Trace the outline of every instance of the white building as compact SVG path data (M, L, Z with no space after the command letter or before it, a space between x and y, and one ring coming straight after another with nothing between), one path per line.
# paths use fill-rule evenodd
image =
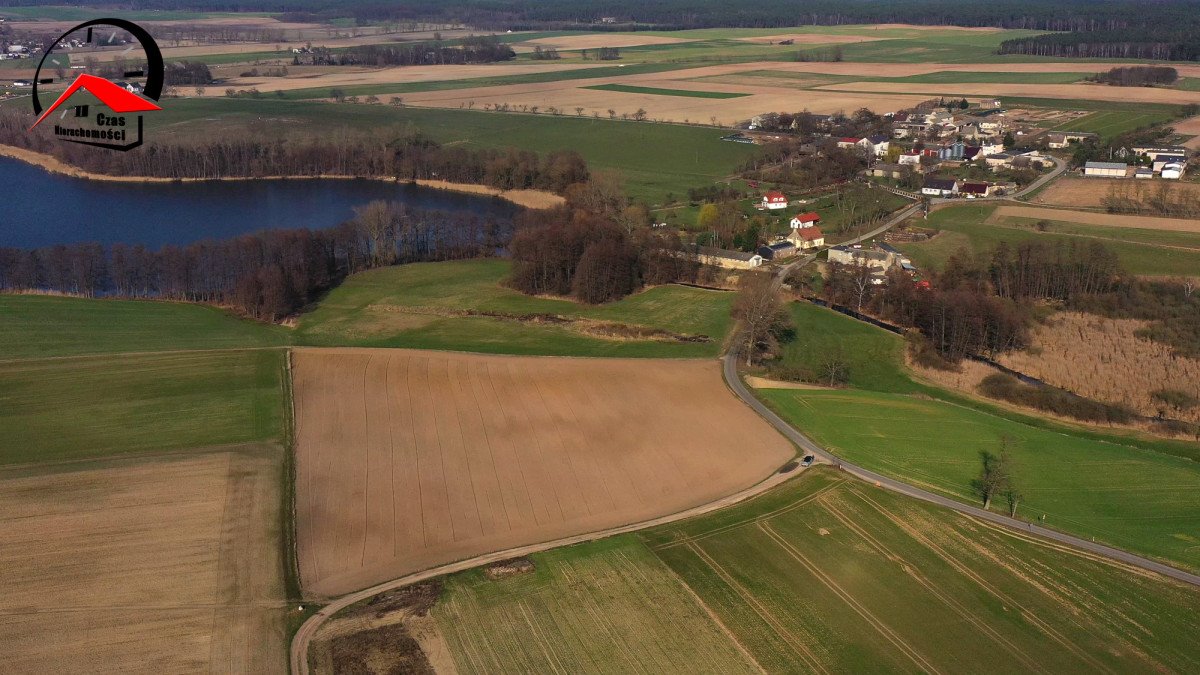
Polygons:
M1098 162L1087 162L1083 169L1083 176L1112 177L1124 178L1128 172L1128 165L1124 163Z
M1170 179L1177 180L1181 178L1186 169L1186 165L1182 163L1171 163L1163 166L1160 176L1164 179Z

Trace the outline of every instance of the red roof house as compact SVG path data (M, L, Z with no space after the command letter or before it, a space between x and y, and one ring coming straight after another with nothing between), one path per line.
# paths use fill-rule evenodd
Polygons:
M763 195L761 207L769 209L782 209L788 206L788 199L783 193L776 191L769 191Z

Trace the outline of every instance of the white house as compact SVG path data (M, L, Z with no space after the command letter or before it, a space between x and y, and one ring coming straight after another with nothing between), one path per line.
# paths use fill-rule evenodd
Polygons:
M790 225L793 230L815 227L820 220L819 214L812 212L807 212L795 216L790 220Z
M859 145L870 152L876 157L880 157L886 154L890 147L890 138L883 135L876 135L862 139Z
M916 166L920 164L921 154L914 152L909 153L902 153L898 159L898 165L911 165Z
M1167 165L1178 164L1182 164L1186 163L1186 157L1181 155L1176 155L1176 156L1161 154L1156 157L1152 163L1152 170L1157 173L1162 171Z
M934 197L952 197L958 193L958 183L953 179L944 179L927 177L922 188L922 194Z
M788 205L788 199L783 193L776 191L770 191L763 195L760 208L772 210L785 209Z

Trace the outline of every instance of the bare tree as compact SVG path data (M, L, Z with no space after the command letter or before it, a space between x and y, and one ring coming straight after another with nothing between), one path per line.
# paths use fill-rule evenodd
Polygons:
M1010 473L1011 459L1009 451L1014 442L1010 436L1002 435L1000 441L1000 449L997 455L985 450L980 453L982 464L980 476L974 482L974 486L983 501L983 509L988 509L994 497L999 494L1008 494L1010 483ZM1019 498L1019 493L1015 492L1010 497L1010 510L1015 511L1015 505Z
M853 286L856 296L856 312L861 314L864 303L870 296L870 292L874 286L870 268L860 260L855 266L853 281Z
M573 110L575 110L576 115L580 117L583 115L584 109L583 107L577 107Z
M744 324L746 340L745 345L747 366L752 366L757 356L772 349L777 342L777 337L782 330L788 327L790 319L783 307L778 291L775 286L772 274L759 272L747 274L742 282L733 306L734 316Z

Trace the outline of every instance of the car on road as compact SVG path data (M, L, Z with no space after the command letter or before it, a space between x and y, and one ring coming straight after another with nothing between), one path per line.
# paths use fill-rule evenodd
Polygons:
M803 467L808 467L814 462L815 458L813 455L808 455L803 458L801 465Z

